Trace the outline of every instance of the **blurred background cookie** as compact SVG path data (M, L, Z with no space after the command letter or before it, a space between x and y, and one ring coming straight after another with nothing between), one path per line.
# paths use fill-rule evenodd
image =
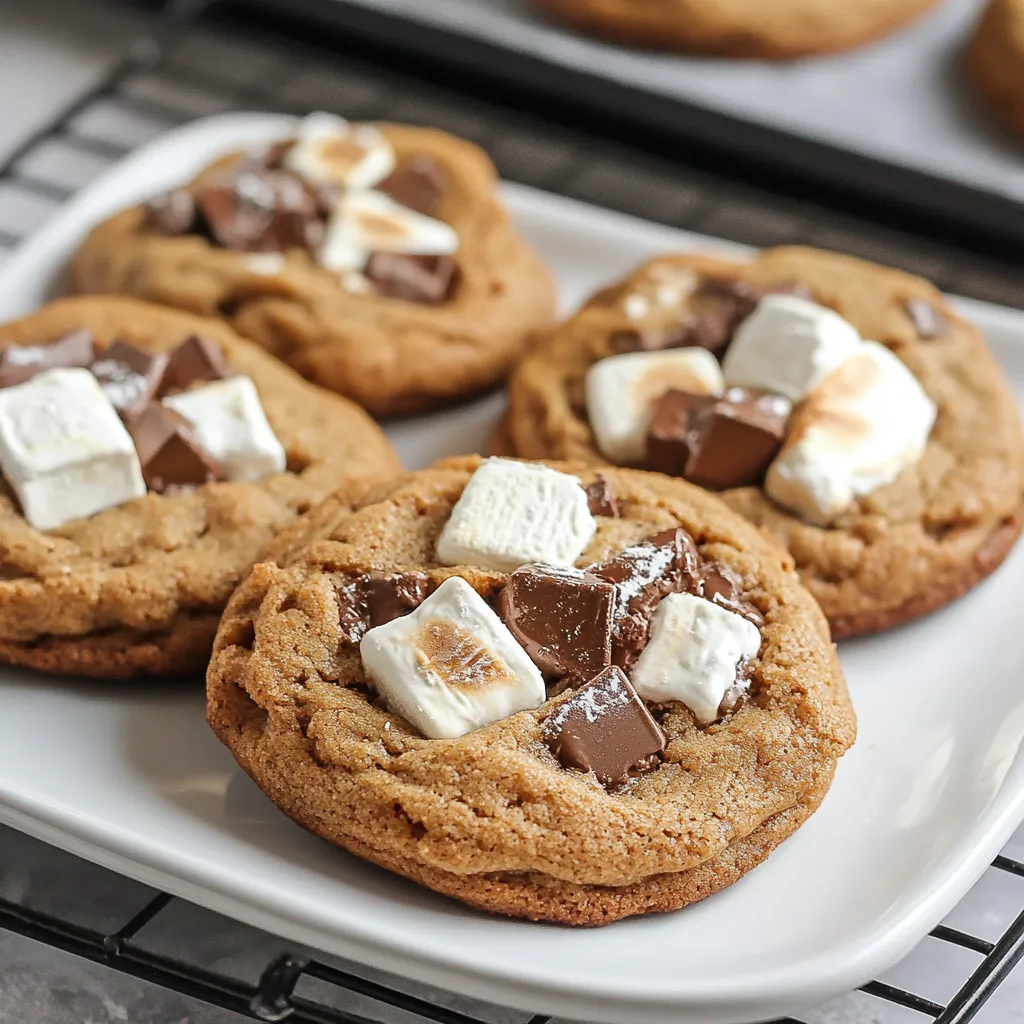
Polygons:
M1024 0L990 0L968 48L967 70L972 86L997 117L1019 135L1024 136Z

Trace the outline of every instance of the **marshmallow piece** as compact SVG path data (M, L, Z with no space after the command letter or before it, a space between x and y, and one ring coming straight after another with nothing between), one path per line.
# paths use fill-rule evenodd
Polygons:
M772 294L761 300L752 314L741 323L724 358L723 369L726 384L764 390L782 395L797 403L829 373L860 346L861 338L856 328L834 311L794 295Z
M597 531L595 520L589 510L587 495L577 478L544 466L491 457L482 463L469 480L437 542L436 551L438 562L448 565L473 565L492 570L511 571L522 565L534 562L557 566L572 566Z
M640 697L654 702L679 701L687 705L701 724L709 724L717 719L719 707L727 691L735 681L740 660L757 656L761 641L760 631L748 619L709 600L685 593L663 597L652 618L649 642L637 661L632 676L632 682Z
M668 390L673 389L699 395L720 395L724 388L722 373L714 356L704 348L684 348L658 352L634 352L601 359L589 369L585 381L586 401L590 423L599 449L611 461L617 463L639 463L644 459L646 434L657 402Z
M230 480L256 481L286 469L286 454L267 420L254 383L247 376L234 376L202 385L164 399L163 403L189 421L194 439L210 458L225 479Z
M80 367L44 371L26 383L0 390L0 468L17 495L27 521L38 530L50 530L144 495L146 490L134 444L114 408L94 376Z
M415 611L367 631L359 646L366 675L393 711L401 715L429 739L455 738L521 711L539 707L547 697L540 672L494 612L469 584L458 577L449 577Z
M396 156L391 145L379 130L369 125L353 125L342 118L324 113L312 113L299 123L294 144L286 153L283 163L286 169L312 182L339 185L349 189L370 189L389 175L396 165Z
M904 363L884 346L869 340L818 385L794 416L789 437L768 472L765 487L769 497L815 524L828 525L856 499L895 479L904 468L921 458L937 414L936 406Z
M459 237L450 225L402 206L382 192L366 191L346 194L339 199L327 224L323 241L319 251L319 261L326 269L338 271L358 271L363 269L371 253L376 251L410 255L453 255L459 249Z

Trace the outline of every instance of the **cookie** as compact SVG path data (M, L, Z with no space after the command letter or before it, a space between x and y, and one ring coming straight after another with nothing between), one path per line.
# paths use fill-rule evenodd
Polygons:
M825 0L786 0L768 5L750 0L562 0L536 0L543 9L571 25L624 44L737 57L784 59L853 49L895 31L934 6L937 0L882 0L869 4L847 4L839 8Z
M977 27L968 49L966 67L968 78L976 92L1002 122L1019 135L1024 135L1024 2L1020 0L990 0Z
M310 385L219 322L126 299L96 297L58 300L22 320L0 326L0 462L4 475L0 506L0 661L41 670L103 678L186 675L206 666L218 620L231 593L275 533L347 480L395 473L401 465L382 432L358 406Z
M1017 404L979 331L955 312L931 284L895 270L811 249L782 248L743 263L683 254L651 261L622 282L602 291L531 351L511 379L508 415L492 442L492 451L525 457L581 460L593 465L633 460L717 488L731 507L776 536L791 551L801 576L826 613L836 637L879 631L922 615L963 594L1002 562L1023 526L1024 452ZM782 405L773 418L764 401ZM777 393L767 400L758 387Z
M626 916L683 907L733 882L761 861L815 810L828 788L838 759L854 740L855 719L825 621L782 548L708 493L685 482L639 471L468 457L451 460L375 487L354 503L345 495L330 498L283 532L229 602L207 675L208 721L248 774L296 822L345 850L487 912L576 925L604 924Z
M519 237L498 194L494 166L478 147L439 131L399 125L356 125L317 113L297 123L296 135L267 149L225 156L190 184L113 217L93 230L71 264L71 282L79 292L127 295L223 319L310 380L350 398L378 417L421 412L493 387L506 376L531 331L551 324L556 295L552 278L530 247Z

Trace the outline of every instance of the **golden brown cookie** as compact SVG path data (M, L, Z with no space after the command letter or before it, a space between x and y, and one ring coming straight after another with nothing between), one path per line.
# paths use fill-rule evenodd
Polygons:
M681 481L632 470L603 470L617 516L596 515L596 534L577 560L581 566L613 558L645 538L682 525L694 538L702 559L733 569L750 615L761 623L761 649L749 668L750 690L703 727L683 703L648 704L668 740L661 755L621 785L603 786L597 774L564 767L549 740L550 721L579 693L580 680L548 678L548 698L535 707L450 739L427 739L385 706L365 675L351 615L352 585L397 574L422 573L428 590L457 575L503 615L507 575L472 565L442 567L434 554L438 538L481 460L456 458L377 487L353 505L344 495L329 499L282 534L232 599L222 622L208 674L208 714L211 725L242 766L286 814L327 841L480 909L534 919L595 926L638 913L676 909L728 885L761 861L814 811L829 786L838 757L853 743L856 723L826 624L781 547L724 507L718 498ZM591 485L599 475L577 464L556 466Z
M255 384L268 419L287 456L287 471L255 482L217 482L176 494L153 493L45 533L30 527L6 483L0 501L0 661L48 671L106 678L190 674L206 665L215 628L229 596L274 534L347 480L357 490L361 478L394 474L401 465L382 432L359 407L310 385L219 322L120 298L76 298L57 301L21 320L0 326L0 352L14 345L44 345L82 327L91 331L100 349L118 338L148 352L170 351L194 333L210 340L220 349L232 372L248 375Z
M1024 2L1020 0L990 0L970 43L967 56L967 71L969 80L978 94L1007 126L1019 135L1024 135Z
M623 307L629 295L655 292L661 277L738 281L759 288L803 286L819 304L837 311L866 337L884 344L908 366L938 408L938 418L921 459L888 484L863 497L827 528L816 526L780 508L757 486L723 491L723 500L753 522L771 531L791 551L804 582L823 607L836 637L879 631L928 613L966 592L1001 563L1024 526L1024 447L1016 402L979 331L952 310L934 286L910 275L847 257L807 249L786 248L767 251L748 264L682 254L651 261L622 282L598 293L574 316L538 344L511 379L509 412L492 443L492 452L604 464L588 422L583 389L587 368L611 353L616 332L638 329ZM691 297L661 314L666 321L656 330L709 324L708 317L733 316L737 307Z
M837 5L819 0L786 0L769 4L756 0L537 0L540 6L568 23L625 44L738 57L782 59L853 49L895 31L935 5L938 0L874 0L862 3Z
M551 324L556 296L552 278L530 247L519 237L499 196L494 166L478 147L437 130L385 124L379 129L396 154L399 170L429 159L438 194L428 196L432 218L453 228L459 239L450 286L444 296L418 302L381 293L366 277L321 267L314 250L296 244L296 224L286 224L279 237L285 256L280 267L267 272L268 239L248 240L222 234L221 240L237 246L253 245L265 251L247 252L218 245L197 233L169 234L157 227L145 205L124 211L94 229L72 262L71 281L79 292L128 295L227 320L240 334L255 341L307 378L358 402L378 417L422 411L492 387L506 376L531 331ZM193 197L241 165L241 153L220 160L188 187ZM418 269L405 263L389 286L404 295Z

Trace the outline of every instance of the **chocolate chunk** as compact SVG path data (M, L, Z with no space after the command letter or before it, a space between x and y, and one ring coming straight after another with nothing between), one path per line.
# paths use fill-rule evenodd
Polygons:
M363 580L339 584L336 588L336 595L338 603L339 626L343 642L353 645L358 644L370 627L370 615L366 590Z
M591 515L612 518L619 517L619 510L608 481L602 474L597 474L592 482L584 487L588 500L588 505Z
M217 245L234 250L256 252L279 252L295 247L312 248L322 240L324 228L321 198L296 177L288 173L259 169L244 169L230 182L206 187L196 197L204 234Z
M197 335L193 335L171 352L167 361L159 386L159 397L185 390L193 385L223 379L231 375L231 371L225 361L220 347L214 342Z
M948 329L948 323L938 311L933 304L926 300L917 298L913 298L905 300L905 307L920 338L924 340L932 340L945 334Z
M542 735L547 745L563 767L594 773L600 783L609 788L622 783L632 775L658 766L658 755L666 746L666 736L621 670L616 667L609 667L600 672L557 708L543 724Z
M382 625L415 609L426 599L434 588L431 580L426 574L418 572L406 572L380 576L369 576L362 580L366 597L366 605L370 627L376 627Z
M700 557L693 539L680 527L653 535L638 545L626 549L614 558L590 567L588 571L602 579L615 585L616 590L613 614L612 662L621 667L629 667L647 643L651 615L663 597L671 593L689 592L693 587L694 576L700 564Z
M402 159L388 177L379 183L375 188L387 194L397 202L411 209L429 216L435 213L447 186L447 176L443 167L433 158L425 154L419 154Z
M168 357L166 353L148 354L123 341L117 340L102 351L92 363L90 370L97 379L112 404L124 418L130 418L142 412L153 398L161 384Z
M686 478L703 487L716 490L760 484L783 442L792 404L781 396L740 388L730 388L719 400L701 410L691 421L690 452L685 471Z
M172 410L158 403L153 403L127 423L136 448L147 488L158 492L201 485L219 479L218 470L207 454L192 438L188 421Z
M694 586L694 594L747 618L759 628L764 625L764 619L759 610L742 597L742 580L736 572L728 566L718 561L706 561L700 567L695 577Z
M63 336L53 343L30 346L11 345L0 351L0 387L6 387L27 382L39 373L55 368L86 367L92 362L94 353L93 336L89 330L79 329Z
M294 137L269 144L260 155L260 162L262 166L270 170L280 170L289 151L294 147L296 141Z
M147 220L149 225L166 234L173 235L183 235L193 231L197 221L197 208L193 197L187 188L177 188L151 199L147 205Z
M587 679L611 663L612 614L615 597L615 586L595 576L578 570L528 564L510 574L499 599L499 612L505 624L541 671L553 677L574 673Z
M714 397L670 389L656 403L646 438L646 465L652 470L674 476L684 476L690 455L690 431L697 415L716 403Z
M741 659L737 666L736 678L729 688L725 691L717 713L719 718L735 712L749 695L753 680L753 667L749 660Z
M402 254L376 251L369 258L364 273L378 293L387 297L425 304L439 304L449 297L457 262L449 255L431 256Z

